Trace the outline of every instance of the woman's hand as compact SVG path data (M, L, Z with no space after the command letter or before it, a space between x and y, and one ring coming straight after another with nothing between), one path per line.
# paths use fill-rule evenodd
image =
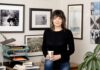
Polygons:
M50 56L48 55L46 55L46 59L50 59Z
M61 59L61 55L53 55L50 59L50 60L55 61Z
M51 58L48 54L46 57L46 59L48 59L54 61L61 59L61 55L59 54L57 55L52 55Z

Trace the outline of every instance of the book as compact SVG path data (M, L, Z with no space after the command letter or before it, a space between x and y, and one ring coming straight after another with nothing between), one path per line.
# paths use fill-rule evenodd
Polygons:
M40 67L38 66L25 66L25 69L40 69Z
M33 65L31 61L26 61L28 62L24 62L23 65L26 66L33 66Z
M22 56L18 57L13 57L12 60L15 61L23 61L28 60L24 57L20 57Z

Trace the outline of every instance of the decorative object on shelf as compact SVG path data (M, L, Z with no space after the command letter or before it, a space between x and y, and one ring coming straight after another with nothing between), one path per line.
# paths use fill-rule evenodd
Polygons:
M43 35L25 35L24 40L25 38L24 42L25 40L25 44L29 47L29 54L28 52L29 56L38 56L43 55L42 52L42 47L41 49L43 40Z
M34 8L30 8L30 28L29 26L30 30L41 30L47 28L51 27L50 26L50 19L52 11L52 9L46 9Z
M67 24L68 27L72 32L75 39L83 39L83 4L70 4L72 5L68 5L68 26Z
M5 33L10 32L24 32L24 10L25 6L24 5L16 4L6 4L0 3L0 32L7 32Z
M83 62L79 65L78 70L100 70L100 44L98 44L94 50L94 52L90 52L90 51L85 54L85 57Z

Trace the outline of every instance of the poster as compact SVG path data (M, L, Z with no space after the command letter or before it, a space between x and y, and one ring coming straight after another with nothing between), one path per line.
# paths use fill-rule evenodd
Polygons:
M91 5L91 11L90 24L90 42L93 44L100 44L100 0L95 1L97 0L92 0Z

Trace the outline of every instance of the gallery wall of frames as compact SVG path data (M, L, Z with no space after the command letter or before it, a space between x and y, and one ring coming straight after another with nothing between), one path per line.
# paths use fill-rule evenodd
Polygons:
M0 3L0 32L10 33L11 32L15 33L16 32L24 33L24 27L25 23L24 25L25 21L25 5L21 4L5 4L1 3L3 4ZM50 27L50 18L52 11L52 9L37 8L29 8L29 16L30 14L29 18L30 16L29 20L30 18L29 25L29 29L32 30L43 30Z
M25 28L25 5L23 4L12 4L0 3L0 32L5 33L24 33L25 31L24 32ZM68 26L65 26L72 30L73 34L75 39L79 39L82 40L83 38L83 4L71 4L65 7L68 7ZM30 6L29 11L29 31L42 30L46 29L50 27L50 18L52 13L52 9L50 8L31 8ZM25 33L24 38L24 44L28 46L30 48L29 52L37 52L33 55L42 55L41 46L42 46L43 34L39 34L33 35L28 34L26 35ZM75 22L73 24L73 21L77 21L76 22L75 24ZM77 15L80 15L78 18ZM77 22L78 22L79 22L78 25ZM72 17L73 16L75 17Z
M0 32L3 33L25 33L25 9L25 5L23 4L12 4L0 3ZM50 8L29 8L29 31L42 30L46 29L50 27L50 17L52 13L52 9ZM34 52L34 54L29 55L31 56L41 56L42 54L41 47L43 38L43 34L37 34L33 35L27 34L27 35L25 34L24 37L24 44L28 46L30 50L28 51L30 52Z

